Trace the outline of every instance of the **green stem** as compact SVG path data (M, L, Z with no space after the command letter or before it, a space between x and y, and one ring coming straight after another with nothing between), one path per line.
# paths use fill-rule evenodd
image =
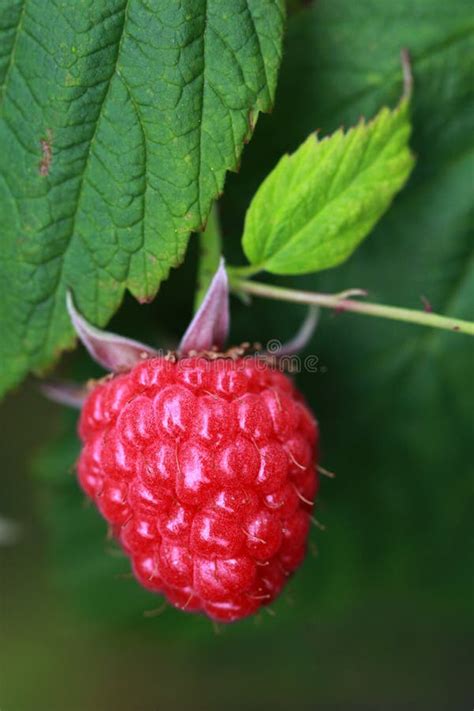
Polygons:
M234 278L231 283L233 291L273 299L318 306L357 313L399 321L408 322L430 327L467 334L474 335L474 322L465 321L428 312L382 305L363 301L356 301L346 297L352 294L364 294L359 290L352 290L338 294L316 293L291 289L243 279Z
M230 280L237 280L246 279L257 274L262 271L263 267L258 266L249 264L242 266L228 266L227 270Z
M206 228L199 236L200 252L197 280L197 287L195 297L194 306L195 312L198 309L206 293L210 283L218 267L222 251L220 227L217 206L215 202L209 216Z

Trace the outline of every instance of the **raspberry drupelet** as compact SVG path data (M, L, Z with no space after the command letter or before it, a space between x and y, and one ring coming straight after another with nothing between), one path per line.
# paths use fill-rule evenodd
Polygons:
M125 372L99 382L88 395L81 412L79 432L84 445L78 463L78 477L83 490L92 498L131 560L135 577L145 588L160 594L179 609L202 613L219 622L231 622L247 616L273 601L305 556L312 506L318 485L316 466L318 427L310 411L288 377L257 357L224 358L184 357L175 361L152 356Z

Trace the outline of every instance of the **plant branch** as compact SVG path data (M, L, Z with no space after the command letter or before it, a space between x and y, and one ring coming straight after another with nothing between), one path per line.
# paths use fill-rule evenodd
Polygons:
M350 299L347 295L365 295L363 290L350 290L337 294L317 293L291 289L243 279L236 278L231 276L231 287L234 292L247 294L260 297L304 304L310 304L333 309L339 312L350 312L426 326L465 334L474 335L474 323L429 312L389 306Z
M205 230L199 234L199 242L200 248L199 263L197 279L197 287L195 296L194 307L196 313L219 266L222 251L221 246L221 235L217 206L215 202L209 216Z

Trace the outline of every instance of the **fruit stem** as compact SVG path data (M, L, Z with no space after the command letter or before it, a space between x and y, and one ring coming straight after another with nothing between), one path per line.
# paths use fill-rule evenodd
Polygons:
M340 313L345 311L410 323L466 334L474 335L474 322L448 317L429 312L390 306L362 301L357 301L347 297L353 294L365 295L362 290L350 290L337 294L319 293L297 290L234 277L231 281L231 288L234 292L290 302L315 305L334 309Z
M221 234L217 205L215 202L212 208L204 231L199 234L199 261L196 291L194 305L194 311L197 311L219 266L222 251Z

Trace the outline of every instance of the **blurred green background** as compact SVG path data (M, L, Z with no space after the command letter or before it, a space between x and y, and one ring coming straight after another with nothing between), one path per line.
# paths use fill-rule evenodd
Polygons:
M321 423L323 465L337 472L336 480L323 480L318 515L328 529L311 534L314 551L273 608L274 612L215 631L209 621L169 609L154 618L143 614L160 606L160 599L139 589L127 575L128 563L107 538L104 524L80 494L72 474L78 449L74 414L43 400L33 379L7 398L0 409L1 456L0 515L19 524L17 542L1 547L0 655L0 711L139 711L203 709L446 710L471 708L474 641L473 451L474 351L470 338L344 314L324 313L308 352L319 356L320 372L296 376ZM260 118L255 137L245 151L240 174L230 176L220 208L228 261L241 261L239 239L245 210L256 186L284 151L293 150L312 129L324 133L372 115L383 103L395 104L401 89L399 50L403 45L411 50L415 77L413 148L419 161L412 179L370 238L343 268L281 283L334 292L350 287L367 287L372 300L417 308L423 295L439 312L472 319L474 306L472 210L473 25L470 3L460 0L398 0L320 0L313 4L293 2L275 112ZM193 237L184 267L174 272L152 305L141 307L128 298L110 328L158 345L175 343L191 315L197 248ZM294 332L304 312L295 306L256 301L251 307L232 301L232 341L286 338ZM79 379L98 373L81 349L63 358L58 373Z

